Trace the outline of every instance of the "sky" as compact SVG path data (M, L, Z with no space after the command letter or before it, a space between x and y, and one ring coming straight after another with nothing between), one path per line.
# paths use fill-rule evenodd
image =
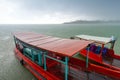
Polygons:
M120 0L0 0L0 24L58 24L62 23L67 22L78 20L120 20Z

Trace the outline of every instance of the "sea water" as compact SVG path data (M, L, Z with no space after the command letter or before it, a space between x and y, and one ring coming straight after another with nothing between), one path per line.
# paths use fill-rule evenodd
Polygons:
M80 34L84 34L98 36L108 37L115 36L117 39L114 49L115 49L115 53L120 54L120 24L45 24L41 25L37 24L35 25L31 24L19 25L12 24L8 25L9 24L3 24L5 25L0 25L0 80L36 80L36 79L27 69L20 65L17 59L15 58L13 50L14 48L14 42L12 34L15 32L34 32L47 35L58 37L65 38L70 38L72 36Z

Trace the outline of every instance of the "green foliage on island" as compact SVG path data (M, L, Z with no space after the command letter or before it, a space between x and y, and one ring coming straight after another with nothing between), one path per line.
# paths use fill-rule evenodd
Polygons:
M107 21L97 20L75 20L77 21L65 22L62 24L80 24L93 23L120 23L120 20L111 20Z

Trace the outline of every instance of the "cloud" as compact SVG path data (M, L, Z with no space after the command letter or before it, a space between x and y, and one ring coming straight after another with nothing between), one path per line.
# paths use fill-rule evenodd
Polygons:
M119 3L115 2L114 7L112 1L109 1L112 3L105 2L107 1L102 0L99 2L92 0L95 2L84 0L70 0L72 1L66 0L0 0L0 24L34 24L55 24L72 21L80 19L85 20L103 19L119 19L120 17L119 15L120 11L118 10L120 6L119 7ZM104 5L101 4L105 3L104 4Z
M1 0L0 3L0 23L4 23L2 24L6 23L10 23L17 18L17 12L19 8L19 5L16 4L12 2L10 2L6 0Z
M74 15L69 13L69 14L63 11L56 10L52 10L51 12L50 7L48 10L46 7L46 10L40 8L36 9L35 7L31 9L30 8L31 3L30 2L28 7L28 3L24 3L23 1L20 2L12 0L1 0L0 3L0 23L3 24L30 24L28 23L33 24L57 24L62 23L68 21L80 19L80 17ZM35 4L31 6L36 6Z

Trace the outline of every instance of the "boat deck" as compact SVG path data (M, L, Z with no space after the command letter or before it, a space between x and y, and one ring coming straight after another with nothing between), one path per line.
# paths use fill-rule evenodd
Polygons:
M83 70L79 68L80 69L76 69L73 67L69 67L69 80L89 80L87 79L92 80L96 80L94 79L101 80L114 80L114 79L107 77L103 76L105 75L98 74L94 72L86 72ZM49 69L48 68L48 72L49 72L56 76L61 80L64 80L64 75L65 73L64 72L65 68L64 70L64 65L60 64L53 66ZM79 67L79 66L78 65L78 67Z
M71 59L74 57L72 56L78 53L78 52L86 47L90 44L94 42L92 41L79 40L63 39L55 37L48 36L31 33L16 33L14 37L16 41L15 41L17 45L15 46L19 48L22 45L23 50L22 52L20 53L24 59L32 68L31 71L35 72L32 69L36 69L34 70L39 72L38 73L43 75L45 77L51 80L51 79L51 75L53 78L53 79L60 80L58 79L63 80L67 79L70 80L97 80L116 80L114 79L103 76L105 75L108 76L118 78L120 73L116 71L116 70L112 72L112 70L106 67L91 64L88 70L92 71L90 72L89 73L85 71L86 69L86 62L84 61ZM37 55L37 60L35 58L35 56L34 51L38 53ZM27 56L27 53L30 53L32 56L30 58ZM35 63L38 59L39 63ZM115 74L113 75L110 74L111 72ZM50 56L51 53L55 55ZM58 59L59 55L61 59ZM27 50L28 48L30 51L30 52ZM22 53L23 51L23 53L23 56ZM31 59L32 61L29 60ZM103 75L100 74L105 74ZM28 59L26 58L28 57ZM68 58L69 56L69 60ZM65 75L66 73L66 77ZM18 45L20 46L17 46ZM64 64L61 64L62 63ZM42 70L39 70L40 69ZM97 72L94 72L95 71Z
M103 58L103 62L109 64L120 68L120 60L111 58Z

